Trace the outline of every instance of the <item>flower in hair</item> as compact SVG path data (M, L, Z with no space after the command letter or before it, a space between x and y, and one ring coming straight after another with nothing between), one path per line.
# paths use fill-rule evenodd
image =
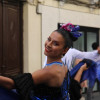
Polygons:
M69 32L75 37L77 38L81 36L83 34L80 32L78 32L80 28L79 26L74 26L73 24L69 23L67 24L63 24L61 27L61 29L63 29Z

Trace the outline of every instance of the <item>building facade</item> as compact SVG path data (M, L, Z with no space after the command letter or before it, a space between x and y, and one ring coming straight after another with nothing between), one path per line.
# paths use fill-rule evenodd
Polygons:
M15 60L20 58L21 66L20 72L33 72L38 69L42 68L45 57L43 54L44 48L44 43L50 33L54 30L58 28L58 24L61 23L66 23L70 22L74 24L75 25L79 25L83 28L82 29L81 31L84 33L84 37L80 40L75 44L73 44L73 46L81 50L88 50L92 49L88 46L92 45L90 44L95 41L100 42L99 40L100 18L100 1L98 0L18 0L18 2L17 2L20 6L21 3L22 11L21 8L18 8L21 14L21 20L19 20L20 24L17 25L21 27L19 34L20 32L21 36L19 41L21 41L21 46L19 42L19 50L21 50L21 52L17 51L15 52L19 52L20 57L15 59ZM1 10L3 14L4 10L4 4L9 5L8 2L12 3L11 4L11 7L8 9L12 9L12 5L16 8L15 4L16 4L16 0L0 0L0 4L1 6L0 10ZM4 66L5 67L3 63L4 56L2 52L1 57L3 58L0 58L2 62L1 63L1 70ZM8 23L8 26L12 27L13 22L14 21L9 21L12 22L12 23ZM4 42L2 42L1 50L3 51L2 47L4 47ZM1 25L0 29L3 29L4 25ZM15 20L17 20L16 16L13 16ZM11 53L12 53L11 49L10 51L5 53L6 54L10 52ZM15 14L10 15L10 13L9 12L9 19L10 17L11 16ZM3 19L2 19L0 23L3 23L1 22L5 20ZM77 47L76 44L78 43L79 46ZM81 47L80 48L81 45L85 45ZM5 66L7 62L6 60L5 64ZM15 11L14 9L11 11ZM89 29L86 31L84 30ZM13 40L11 43L14 42ZM5 16L1 17L4 18L4 17ZM4 27L7 28L7 26ZM3 30L2 33L3 35ZM1 37L3 36L2 34ZM16 48L17 49L18 45ZM9 56L12 54L8 55Z

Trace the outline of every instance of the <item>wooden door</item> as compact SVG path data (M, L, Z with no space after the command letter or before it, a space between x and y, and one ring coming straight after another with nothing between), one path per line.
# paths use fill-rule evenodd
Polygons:
M19 2L9 2L5 0L4 1L2 4L2 28L1 26L2 30L2 42L0 41L2 45L1 49L2 51L2 56L1 60L2 58L1 69L2 73L1 74L5 76L10 76L15 75L22 72L22 31L21 27L22 27L21 23L22 23L21 17L22 9L21 11L21 6Z
M2 7L1 0L0 1L0 76L2 71L1 69L2 67Z

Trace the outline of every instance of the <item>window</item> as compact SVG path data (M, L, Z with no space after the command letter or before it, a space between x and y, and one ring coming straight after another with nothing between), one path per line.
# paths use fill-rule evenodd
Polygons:
M84 27L80 27L80 30L83 34L78 40L73 43L73 47L79 50L86 51L92 51L92 47L91 46L93 42L98 42L99 44L99 29L97 28Z

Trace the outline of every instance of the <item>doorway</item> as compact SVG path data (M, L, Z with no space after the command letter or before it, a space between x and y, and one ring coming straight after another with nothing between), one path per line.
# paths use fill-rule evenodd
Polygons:
M18 74L18 73L22 73L23 65L22 57L23 57L22 49L23 49L22 43L23 39L22 36L23 38L22 31L22 5L20 1L14 0L0 0L0 75L8 76L12 76Z

